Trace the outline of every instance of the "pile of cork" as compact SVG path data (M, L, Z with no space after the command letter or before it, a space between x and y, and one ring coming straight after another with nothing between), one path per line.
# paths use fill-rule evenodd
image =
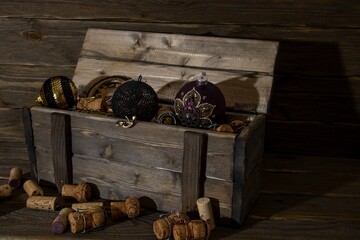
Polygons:
M134 218L140 215L140 211L141 207L138 199L134 197L130 197L123 201L117 201L102 200L92 201L93 197L90 183L70 184L63 184L61 191L60 196L45 196L43 190L36 181L30 179L23 182L23 188L28 196L26 203L26 207L30 209L45 211L60 211L51 224L51 229L54 234L60 234L65 232L69 226L71 233L84 233L104 227L110 219L115 220L125 218ZM204 240L209 239L210 233L215 227L215 224L212 211L211 202L209 198L204 197L197 200L197 205L200 219L195 219L191 220L185 213L174 212L166 214L162 214L158 220L154 221L153 226L153 231L157 239L173 239L178 240L193 239ZM0 185L0 199L12 196L12 191L20 186L22 181L22 170L17 167L11 169L8 184Z
M139 200L133 197L122 201L109 201L105 200L97 201L91 201L93 197L90 183L70 184L63 184L61 191L60 196L45 196L43 190L36 181L30 179L25 181L23 185L23 189L27 193L28 197L26 201L26 207L32 209L46 211L60 211L51 224L51 229L53 233L58 234L65 232L69 224L72 233L84 233L91 230L97 229L104 226L110 218L114 220L127 217L134 218L138 216L141 208ZM8 184L0 185L0 199L12 196L12 191L21 185L22 177L22 170L18 167L11 169Z

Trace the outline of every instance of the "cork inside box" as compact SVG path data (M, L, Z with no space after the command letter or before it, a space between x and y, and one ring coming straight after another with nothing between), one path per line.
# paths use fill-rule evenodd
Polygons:
M211 199L215 217L217 221L241 224L255 202L260 192L261 176L260 166L263 153L265 120L270 98L273 79L273 72L278 46L277 42L256 40L224 38L100 29L88 29L73 78L81 94L86 94L88 84L107 76L122 75L137 79L139 75L156 91L160 100L171 104L180 86L202 72L206 72L209 81L217 85L225 96L228 114L249 122L248 126L239 134L217 132L215 131L139 121L132 127L127 129L115 126L118 118L103 115L38 107L30 108L33 139L26 142L34 147L34 152L29 151L34 176L38 179L54 183L59 187L65 183L91 182L99 191L100 197L106 199L124 199L130 196L140 198L142 206L168 212L174 209L186 211L195 210L197 197L205 196Z

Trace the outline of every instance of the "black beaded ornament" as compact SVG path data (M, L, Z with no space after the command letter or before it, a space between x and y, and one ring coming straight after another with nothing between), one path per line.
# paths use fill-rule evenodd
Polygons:
M150 121L154 117L157 112L158 108L158 100L157 95L153 88L149 85L141 81L143 76L139 76L138 80L129 80L123 83L116 89L114 93L111 101L112 105L112 109L115 116L121 118L131 118L134 116L139 120L146 121Z
M77 96L77 89L73 81L68 78L64 76L53 76L45 81L42 86L40 90L39 97L37 98L37 102L46 107L62 109L68 109L72 108L76 106Z

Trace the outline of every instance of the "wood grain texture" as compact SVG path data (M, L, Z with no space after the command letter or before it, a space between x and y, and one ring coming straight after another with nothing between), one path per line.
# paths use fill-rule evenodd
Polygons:
M141 75L146 82L155 90L161 100L170 102L174 100L179 88L185 83L192 80L205 69L170 66L154 64L149 64L125 61L114 61L110 59L102 60L87 58L80 58L74 76L74 81L80 89L86 89L86 85L92 82L107 76L118 75L124 75L136 79ZM269 76L253 73L240 72L236 73L227 71L213 70L206 70L206 74L210 82L216 84L223 93L225 98L226 103L229 110L234 111L235 106L238 111L257 112L264 113L267 111L272 85L272 76Z
M348 16L352 15L357 18L356 8L353 7L354 1L344 2L337 1L330 3L275 3L268 0L265 5L257 3L222 3L220 8L233 8L228 4L235 4L235 7L241 6L257 15L247 19L241 15L236 17L247 21L246 25L241 22L229 24L224 24L211 18L204 22L197 21L182 23L169 21L147 22L124 18L120 20L110 18L113 11L123 11L119 9L106 10L96 7L89 1L85 5L94 18L83 18L77 13L71 17L74 11L67 12L69 18L56 18L60 13L51 8L52 4L64 9L74 9L79 3L53 3L46 5L37 4L33 5L18 1L4 3L0 21L1 42L0 49L1 53L0 99L9 107L19 107L32 105L44 80L53 75L63 74L71 78L79 55L86 31L89 27L141 31L258 39L281 41L275 74L275 81L273 97L269 119L279 120L266 127L274 132L290 121L295 124L300 119L308 122L306 129L317 133L317 138L331 139L335 140L333 132L328 129L328 121L334 122L337 126L350 121L357 130L356 121L359 115L357 96L360 57L358 43L360 34L355 20ZM277 143L277 136L271 136L271 151L289 151L313 153L315 146L319 146L319 153L341 154L345 152L350 153L357 148L353 139L347 138L342 140L345 144L335 148L331 145L321 145L321 141L316 141L312 144L304 144L305 140L298 135L299 143L291 145L282 140ZM264 22L257 9L259 4L269 18ZM292 10L280 15L273 9L284 10L287 8ZM96 12L100 13L105 18L96 18ZM6 18L9 11L15 18ZM321 121L321 132L318 124L311 121ZM303 101L317 104L297 104ZM322 18L312 12L323 13ZM237 11L245 14L242 8ZM111 5L124 3L106 3ZM153 13L153 17L162 13ZM300 20L301 24L297 24L295 20ZM209 4L209 11L214 11ZM305 12L310 17L304 18ZM293 97L293 90L297 93ZM276 81L280 78L279 85Z
M310 153L317 155L333 155L337 156L358 157L360 156L360 151L359 147L360 141L356 136L359 136L360 132L360 125L348 123L340 123L309 121L292 121L287 122L275 120L270 120L266 123L265 146L265 152L269 151L274 153L287 152L291 151L291 149L298 149L301 154Z
M127 129L116 127L117 118L100 116L75 112L38 107L32 107L32 112L38 163L39 178L54 183L54 168L51 162L50 131L50 117L53 111L71 115L73 162L73 170L74 182L90 182L97 186L101 197L120 200L131 196L142 198L143 205L160 210L169 211L174 208L181 209L181 183L184 140L184 133L190 129L185 127L164 125L140 121L132 128ZM217 208L220 216L230 218L232 205L233 183L234 146L237 135L199 129L193 129L198 133L207 135L208 141L207 162L205 172L204 195L218 200Z
M13 160L20 160L20 162L27 162L28 158L24 135L24 126L22 120L22 113L21 109L1 108L0 109L0 162L6 164L6 162Z
M131 22L135 21L142 22L159 22L190 23L197 22L201 23L244 24L254 24L254 22L260 25L277 25L280 21L284 25L292 24L298 26L303 26L312 25L328 27L333 26L341 27L345 26L358 27L360 23L357 17L360 10L358 4L354 1L346 1L346 4L340 1L331 2L315 1L308 3L299 2L291 4L286 2L260 1L255 3L251 1L240 2L236 1L228 1L225 3L220 3L216 1L207 1L206 3L193 1L149 1L138 3L127 1L118 2L110 1L104 1L96 4L93 0L80 3L76 2L71 2L65 5L62 0L49 1L45 6L41 0L37 0L28 5L20 1L5 1L3 5L2 16L7 17L43 18L52 19L78 19L89 20L93 19L101 20L106 19L115 21L124 20ZM290 19L291 23L285 23ZM45 11L48 15L43 15Z
M29 163L31 174L31 178L34 180L38 180L37 169L36 152L34 142L34 138L32 124L31 113L29 108L24 107L22 110L23 121L24 127L24 136L28 154Z
M182 165L182 175L181 186L182 212L189 212L189 213L197 211L197 199L204 196L205 169L206 167L207 143L207 135L203 133L199 133L190 131L186 131L184 134L183 162Z
M80 57L92 57L108 59L123 59L135 61L170 65L227 70L235 70L261 72L270 74L273 73L276 54L278 47L278 42L229 38L210 37L174 34L167 34L131 31L116 31L104 29L89 29L86 35Z
M54 167L55 183L57 187L60 193L62 188L65 184L72 184L73 182L72 156L73 155L72 151L71 126L71 120L69 115L65 114L57 113L53 113L51 116L51 127L50 131L51 137L52 159Z
M283 184L287 190L285 195L276 191L279 186L270 184L263 188L266 192L261 195L249 217L245 219L243 226L239 229L226 227L218 225L212 233L211 239L245 239L249 240L258 239L298 239L302 240L313 239L328 239L332 240L343 239L358 239L360 235L359 226L360 222L359 207L359 197L354 196L342 197L327 195L320 196L314 195L304 195L302 190L293 192L293 184ZM20 188L14 197L2 200L0 211L0 233L2 238L15 239L76 239L80 238L93 239L115 238L120 239L155 239L152 229L153 222L159 218L162 213L142 209L141 214L138 218L110 222L100 231L90 232L84 235L74 235L68 230L61 235L53 235L50 224L58 213L35 211L25 208L26 193ZM312 184L304 184L303 187L310 188L317 184L323 173L339 175L346 173L350 176L359 175L357 159L353 158L292 155L273 155L266 155L263 162L265 172L271 171L273 175L264 175L264 182L272 182L273 177L277 179L283 177L283 182L287 182L291 174L296 175L300 173L312 173L307 177ZM351 187L352 180L340 178L338 185ZM47 195L57 194L54 190L49 191L45 188ZM328 160L328 164L321 164L324 160ZM8 180L0 180L0 185ZM284 172L289 173L284 176ZM276 187L271 190L271 186ZM329 190L325 188L323 192Z
M184 83L184 79L191 79L200 74L199 71L205 71L210 82L217 84L223 93L228 108L232 110L266 113L270 96L272 84L272 77L278 46L277 42L250 40L242 39L207 37L174 34L170 34L100 29L89 29L86 35L79 60L74 75L73 80L77 86L81 86L86 95L86 86L100 77L115 75L124 75L137 79L138 75L142 75L147 82L158 94L160 99L173 101L180 86ZM265 74L265 78L257 76ZM264 81L258 81L259 78Z

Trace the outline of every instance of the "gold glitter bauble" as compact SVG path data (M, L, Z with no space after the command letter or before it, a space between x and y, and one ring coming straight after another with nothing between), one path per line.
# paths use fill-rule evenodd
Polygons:
M40 90L40 93L37 102L46 107L62 109L68 109L72 108L76 106L77 94L77 89L73 81L66 77L62 76L55 76L46 80Z

